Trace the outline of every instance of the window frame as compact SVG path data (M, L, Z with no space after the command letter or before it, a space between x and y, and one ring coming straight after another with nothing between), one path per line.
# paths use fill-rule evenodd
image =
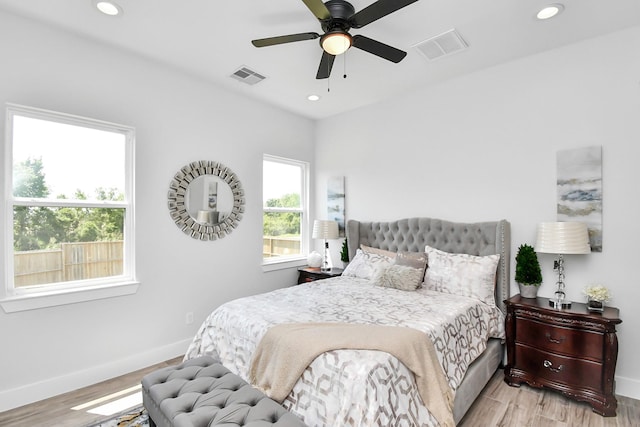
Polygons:
M305 265L309 251L310 235L309 202L309 173L310 167L309 162L267 154L265 153L262 160L262 187L264 195L264 162L266 161L299 167L301 170L301 181L300 208L279 208L281 207L268 208L264 206L265 200L262 200L262 214L263 223L261 228L264 236L264 213L271 212L300 212L301 216L300 225L300 254L295 255L266 258L262 257L262 265L264 271L268 271Z
M135 265L135 199L134 195L135 183L135 128L95 119L11 103L7 103L5 110L5 161L4 192L5 216L4 233L5 237L4 286L0 286L0 304L7 313L79 302L136 293L139 284L136 280ZM125 138L125 180L123 201L71 200L66 199L13 197L13 121L16 116L26 117L122 134ZM13 213L15 206L105 208L124 208L123 241L123 271L122 275L68 282L60 282L30 286L26 288L15 288L14 281Z

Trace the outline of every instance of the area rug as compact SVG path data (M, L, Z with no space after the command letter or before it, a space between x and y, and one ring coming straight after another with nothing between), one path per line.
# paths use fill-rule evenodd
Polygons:
M143 406L138 406L140 407L133 408L109 418L85 427L149 427L149 420L148 415Z

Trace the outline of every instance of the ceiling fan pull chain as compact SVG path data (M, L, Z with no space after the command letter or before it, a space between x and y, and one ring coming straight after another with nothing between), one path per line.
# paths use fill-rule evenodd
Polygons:
M326 80L327 80L327 91L329 94L330 90L330 74L332 66L332 62L327 62L327 64L328 76Z
M347 77L346 68L348 67L346 66L347 60L347 55L345 51L343 62L344 70L343 78L346 79Z

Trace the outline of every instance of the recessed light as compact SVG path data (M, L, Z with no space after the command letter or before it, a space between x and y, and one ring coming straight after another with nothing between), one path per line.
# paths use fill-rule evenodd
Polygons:
M316 101L320 100L320 96L313 94L311 95L310 95L306 98L310 101Z
M545 7L538 12L536 16L538 20L544 20L549 19L557 15L563 11L565 7L561 4L552 4Z
M94 3L98 10L104 14L111 16L116 16L122 14L123 12L122 8L117 4L111 1L99 0Z

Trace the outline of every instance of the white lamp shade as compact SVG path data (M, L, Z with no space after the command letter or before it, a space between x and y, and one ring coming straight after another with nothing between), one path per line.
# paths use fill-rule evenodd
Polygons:
M312 238L317 239L337 239L339 236L338 228L338 224L336 221L326 220L315 220L313 225Z
M591 252L589 241L588 229L585 223L577 222L543 222L538 225L537 240L535 250L541 253L566 254L586 254Z

